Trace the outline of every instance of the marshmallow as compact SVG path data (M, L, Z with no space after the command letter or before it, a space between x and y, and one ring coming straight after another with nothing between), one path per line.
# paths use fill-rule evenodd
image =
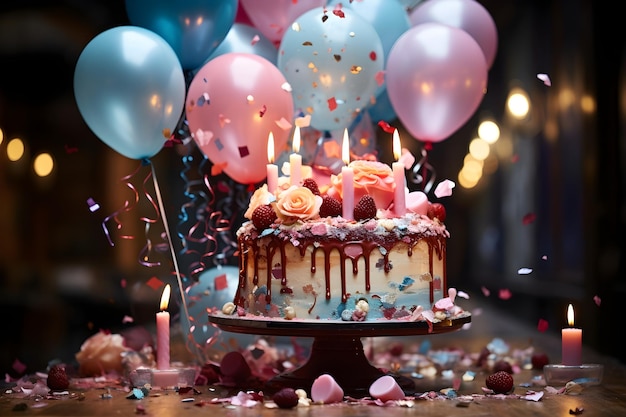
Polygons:
M311 389L311 398L314 402L326 404L331 403L339 402L343 400L344 392L332 376L328 374L323 374L314 380Z
M405 394L397 382L391 375L386 375L379 378L371 384L369 391L370 395L374 398L380 400L384 402L392 400L399 400L405 398Z

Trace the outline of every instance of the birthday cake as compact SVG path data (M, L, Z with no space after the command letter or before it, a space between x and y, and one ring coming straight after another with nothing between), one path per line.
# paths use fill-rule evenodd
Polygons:
M449 234L444 224L445 210L439 203L430 203L424 193L418 192L406 200L405 214L395 214L393 200L395 183L388 165L374 161L353 161L350 165L354 173L354 209L352 215L342 215L342 175L332 175L329 186L321 187L312 179L306 179L299 185L284 184L271 193L265 184L254 192L245 216L248 220L237 231L239 255L239 282L233 302L224 306L222 312L229 315L274 319L355 321L390 320L439 321L459 314L462 310L454 305L455 290L446 288L446 244Z

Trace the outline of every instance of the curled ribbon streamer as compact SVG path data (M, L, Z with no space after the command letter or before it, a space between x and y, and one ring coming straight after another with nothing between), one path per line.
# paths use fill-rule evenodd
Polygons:
M428 152L431 148L428 143L421 152L422 158L416 163L412 169L413 177L411 180L413 183L422 185L422 191L427 194L432 188L435 182L436 177L436 173L433 166L428 163Z
M153 183L160 213L170 250L180 294L182 306L187 322L188 329L191 329L191 323L187 303L186 304L185 291L180 272L177 258L170 232L166 214L164 208L160 188L158 183L154 166L149 160L151 168Z
M128 200L125 201L123 207L119 209L104 219L101 224L110 246L114 246L114 244L106 224L111 220L115 221L117 230L122 229L122 223L119 219L120 215L125 212L129 212L139 201L139 193L131 181L131 180L139 171L143 165L143 161L135 170L134 172L126 176L122 177L121 181L125 182L126 186L133 191L135 199L132 203ZM134 239L134 236L128 235L122 235L121 238L126 239Z

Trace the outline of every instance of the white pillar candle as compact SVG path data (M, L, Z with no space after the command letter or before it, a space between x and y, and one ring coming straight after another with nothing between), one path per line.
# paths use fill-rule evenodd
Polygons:
M392 168L395 185L396 185L394 197L394 211L397 216L403 216L406 212L405 189L406 185L405 168L403 164L399 160L401 156L401 146L398 131L396 128L393 133L393 151L396 162L392 163Z
M342 169L342 218L349 220L353 220L354 204L354 171L349 165L350 161L349 136L346 128L344 132L342 147L342 159L346 165Z
M161 299L160 308L161 311L156 314L156 321L157 343L156 351L157 361L157 369L162 370L170 368L170 314L166 311L168 306L171 289L169 284L167 284L164 289Z
M292 144L293 152L290 156L290 185L300 185L302 174L302 156L298 153L300 148L300 127L296 125L294 132Z
M582 329L577 328L573 328L574 324L574 314L572 305L570 304L567 312L569 328L562 329L562 364L570 366L580 366L582 363Z
M268 143L267 147L268 163L266 166L267 178L267 185L269 193L274 193L277 188L278 180L278 165L274 164L275 156L274 143L274 139L273 132L270 132L268 136Z

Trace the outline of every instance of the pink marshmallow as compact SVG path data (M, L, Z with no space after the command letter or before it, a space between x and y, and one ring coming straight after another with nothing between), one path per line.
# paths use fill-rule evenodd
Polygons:
M311 399L315 402L326 404L339 402L343 400L344 394L343 390L331 375L327 374L323 374L314 380L311 389Z
M405 398L405 394L397 382L391 375L386 375L379 378L371 384L369 391L370 395L374 398L384 402L392 400L399 400Z
M407 194L405 201L407 211L418 214L425 215L427 214L429 203L428 199L425 193L420 191L414 191Z

